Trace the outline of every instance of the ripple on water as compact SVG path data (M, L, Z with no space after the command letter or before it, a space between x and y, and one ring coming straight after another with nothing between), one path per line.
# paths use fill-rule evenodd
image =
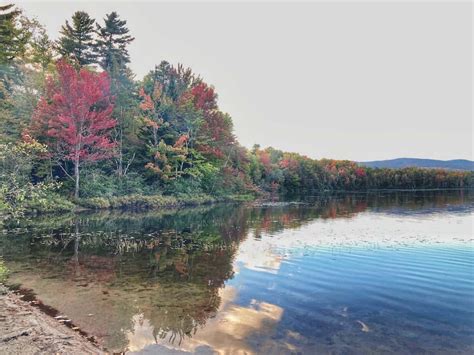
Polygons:
M13 281L33 290L37 297L69 317L89 334L95 334L110 351L150 349L151 353L171 350L193 352L204 349L209 352L286 353L472 353L474 345L474 249L472 233L473 204L467 194L415 196L406 193L400 196L388 194L381 196L362 195L323 199L309 203L281 203L262 206L219 206L200 209L138 213L93 214L56 221L39 219L21 228L13 228L0 239L0 249Z

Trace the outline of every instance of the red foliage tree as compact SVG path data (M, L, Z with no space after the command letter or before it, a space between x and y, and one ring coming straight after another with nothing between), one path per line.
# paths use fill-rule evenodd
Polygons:
M204 111L208 111L212 110L217 109L217 95L213 88L204 83L200 83L192 88L191 92L194 98L194 103L195 107Z
M178 138L173 147L175 148L179 148L183 147L185 143L189 140L189 136L187 134L183 134Z
M294 171L296 171L300 165L298 161L291 156L287 154L284 154L283 158L281 159L279 163L279 167L283 169L288 169ZM305 157L302 157L302 161L304 158Z
M215 110L205 113L203 122L200 128L198 150L208 156L220 159L224 158L228 149L235 144L235 137L232 132L232 122L229 116L219 111Z
M362 178L366 176L366 172L364 168L360 167L357 167L355 170L355 174L357 178Z
M79 197L79 185L80 167L85 162L94 162L108 158L113 155L115 144L110 137L112 128L116 125L116 120L112 118L113 102L110 92L110 82L106 73L94 73L82 68L78 73L74 67L64 61L59 61L56 66L58 74L57 81L50 77L47 81L45 96L41 97L33 115L31 131L38 136L43 137L58 161L71 161L74 166L74 174L69 176L75 180L75 197ZM63 169L67 174L67 169Z
M268 152L264 150L258 152L258 157L265 170L267 173L271 171L271 158L269 152Z
M151 98L151 96L146 94L143 88L140 88L139 93L140 97L142 97L143 101L141 102L139 106L140 108L141 109L145 111L154 111L155 106Z

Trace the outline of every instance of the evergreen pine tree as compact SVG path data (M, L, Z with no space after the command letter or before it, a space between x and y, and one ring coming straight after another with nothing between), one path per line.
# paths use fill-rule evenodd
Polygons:
M19 18L21 11L14 8L13 4L0 6L0 85L3 85L5 90L11 91L12 81L16 81L15 65L14 60L23 56L25 52L26 46L31 36L31 34L28 29L20 25Z
M29 38L29 33L17 25L17 20L21 13L21 11L14 8L13 4L0 6L0 64L7 64L24 52L26 44Z
M40 28L39 31L40 32L38 36L32 40L31 45L31 61L40 65L44 73L48 66L53 63L54 53L53 51L54 47L53 43L50 39L46 32L43 28Z
M125 69L126 64L130 62L128 51L126 47L135 39L129 34L129 30L126 26L126 20L120 20L118 15L116 12L112 12L104 17L104 28L97 23L97 29L98 39L96 43L97 51L99 58L99 63L104 70L108 72L112 76L117 76L119 72Z
M58 41L58 49L59 53L76 61L79 66L83 66L96 63L97 57L95 52L94 33L94 26L95 20L90 17L86 12L80 11L76 11L72 17L72 26L67 20L60 31L61 35Z
M111 91L115 98L115 103L113 115L117 119L117 124L114 129L115 139L117 143L116 152L116 163L118 176L125 176L134 159L135 155L130 149L130 141L133 140L134 132L134 126L133 122L136 114L135 110L137 106L137 97L133 94L136 90L132 72L127 66L130 61L127 47L134 39L129 33L125 20L120 20L119 16L116 12L112 12L104 17L104 26L97 25L97 31L96 51L98 55L98 63L109 75L111 82Z
M12 96L15 86L21 84L21 74L19 69L19 65L23 59L28 41L31 37L31 33L27 27L23 26L20 22L21 11L15 8L13 4L0 6L0 142L13 141L18 137L19 129L18 119L15 115L15 104Z

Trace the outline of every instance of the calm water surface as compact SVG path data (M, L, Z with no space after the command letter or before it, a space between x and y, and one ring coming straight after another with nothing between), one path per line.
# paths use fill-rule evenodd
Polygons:
M33 291L42 302L57 309L109 350L150 353L305 353L364 354L394 353L463 354L474 353L474 240L473 233L474 193L466 191L455 192L360 194L313 198L295 203L271 203L256 205L221 205L212 207L140 213L100 213L31 219L8 227L0 238L0 253L11 272L9 282Z

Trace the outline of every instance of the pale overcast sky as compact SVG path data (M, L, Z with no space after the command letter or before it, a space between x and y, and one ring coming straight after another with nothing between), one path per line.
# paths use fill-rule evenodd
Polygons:
M28 16L34 16L45 25L53 38L57 38L60 27L76 10L83 10L99 20L114 9L126 21L136 41L130 46L131 66L139 79L163 59L191 67L218 90L220 107L232 115L236 134L242 144L249 147L255 143L301 153L316 158L350 159L359 161L403 157L446 159L463 158L472 159L473 9L470 1L460 2L345 2L215 3L186 3L96 1L32 2L18 1Z

